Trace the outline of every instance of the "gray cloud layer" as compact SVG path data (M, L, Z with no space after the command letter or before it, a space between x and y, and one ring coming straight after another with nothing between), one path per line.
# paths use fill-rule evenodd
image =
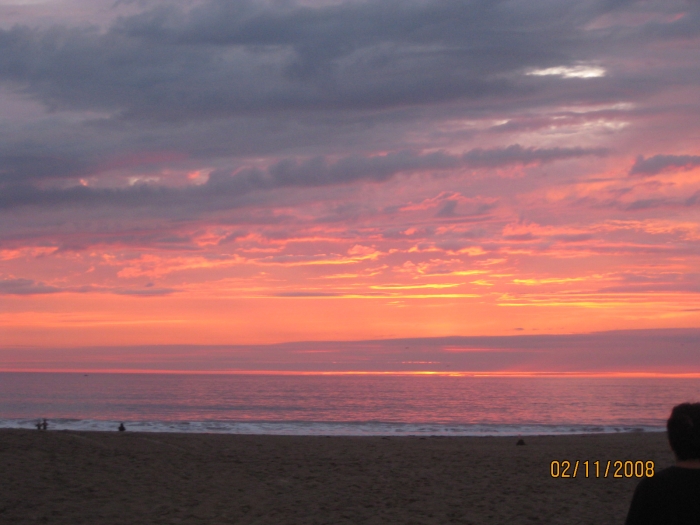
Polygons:
M105 33L93 28L66 28L34 29L19 26L0 32L0 80L17 84L47 104L60 107L116 111L134 118L197 118L286 109L371 108L501 94L515 88L504 76L531 67L542 67L573 59L581 26L609 8L605 2L591 2L583 9L570 9L560 2L495 2L488 0L453 2L441 0L348 3L324 7L276 6L259 2L212 0L189 11L173 6L159 7L135 16L119 19Z
M510 164L528 165L587 155L603 155L604 150L577 147L528 149L520 146L471 150L461 157L444 153L417 154L411 151L453 146L427 139L406 145L403 141L411 126L456 118L501 120L504 115L537 110L525 118L493 127L504 133L537 120L544 128L552 123L542 108L640 100L671 85L697 85L697 73L684 62L659 60L651 70L617 67L628 56L644 56L657 43L698 37L700 4L677 1L585 0L580 2L512 0L403 0L352 2L312 7L289 2L206 0L191 7L175 2L147 3L142 12L95 26L14 27L0 30L0 88L18 93L55 112L38 120L0 126L0 210L32 205L51 207L76 205L141 206L219 209L240 205L243 196L257 190L293 187L319 187L361 181L383 182L402 172L499 167ZM176 164L142 158L142 152L175 152L198 167L214 168L208 184L190 188L144 185L122 188L128 176ZM534 69L583 64L605 65L608 74L597 78L563 78L557 75L527 76ZM638 159L630 173L643 175L696 162L695 157L654 156ZM649 15L649 23L592 25L603 18L639 14ZM239 169L251 157L287 158L265 170ZM103 175L114 179L95 188L75 186L80 178ZM611 112L594 118L616 119ZM377 157L376 150L397 152ZM125 173L112 174L116 165Z
M169 3L114 22L105 32L93 27L35 29L19 26L0 31L0 80L15 85L52 107L104 110L139 119L196 119L285 110L374 109L460 99L476 99L528 94L534 83L543 87L553 80L542 77L523 80L522 73L529 69L550 67L596 58L601 40L616 43L620 36L607 31L585 30L586 26L601 15L623 9L634 2L591 0L574 4L551 0L545 2L476 0L457 2L443 0L415 1L353 2L316 7L246 1L211 0L189 10ZM690 14L672 23L650 23L626 38L688 38L696 34L691 23L698 18L698 8L686 6Z
M147 184L138 184L124 189L103 189L75 186L64 189L42 189L29 185L6 186L0 194L0 210L32 205L48 206L81 205L148 206L175 206L187 203L210 210L240 206L241 201L237 199L253 191L293 187L319 187L363 181L383 182L400 173L410 173L422 171L436 171L462 168L471 169L537 164L580 157L605 155L607 150L599 148L526 148L519 145L512 145L505 148L473 149L461 155L453 155L442 151L423 154L408 151L402 151L386 155L369 157L352 156L329 162L321 156L301 162L286 158L265 170L245 169L232 174L228 171L213 172L204 185L178 188Z

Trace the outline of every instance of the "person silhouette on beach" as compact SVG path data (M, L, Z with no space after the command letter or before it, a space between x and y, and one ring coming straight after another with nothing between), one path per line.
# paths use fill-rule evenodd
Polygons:
M42 428L42 424L41 420L37 420L36 424L35 422L35 427L36 427L38 431L39 429L41 432Z
M41 429L45 431L47 430L48 426L47 420L45 419L44 418L41 424Z
M674 407L667 423L668 440L676 459L676 465L663 470L650 477L644 478L636 488L627 517L626 525L700 525L700 403L684 403Z
M123 422L119 424L118 431L122 432L126 430L124 425Z

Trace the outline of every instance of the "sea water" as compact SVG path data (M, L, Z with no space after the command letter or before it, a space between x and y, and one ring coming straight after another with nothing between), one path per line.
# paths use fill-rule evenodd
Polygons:
M132 431L309 435L515 435L661 431L672 407L681 402L700 400L700 378L544 377L470 377L422 376L187 374L61 373L0 373L0 428L33 428L38 418L47 418L51 429L98 430L115 430L121 421Z

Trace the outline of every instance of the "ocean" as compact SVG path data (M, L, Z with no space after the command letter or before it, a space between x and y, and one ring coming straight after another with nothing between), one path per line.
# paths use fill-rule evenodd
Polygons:
M673 405L683 402L700 400L700 378L540 377L475 377L375 375L132 374L114 373L0 373L0 428L33 428L38 418L48 418L50 430L115 430L121 421L131 431L308 435L430 435L453 436L526 435L649 431L661 431Z

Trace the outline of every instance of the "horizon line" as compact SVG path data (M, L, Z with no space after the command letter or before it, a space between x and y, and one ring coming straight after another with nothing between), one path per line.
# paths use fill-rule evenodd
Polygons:
M557 378L673 378L684 379L689 378L700 379L700 372L659 372L627 371L594 372L578 371L468 371L364 371L360 370L340 371L303 371L281 370L242 370L238 369L222 370L184 370L162 369L80 369L23 368L19 369L0 368L0 373L70 373L87 375L92 374L129 374L214 375L235 375L318 376L423 376L456 377L497 377L530 378L546 377Z
M399 336L382 338L341 339L294 339L271 342L235 343L146 343L97 345L93 344L83 345L28 345L24 344L14 345L0 345L0 350L34 349L38 350L59 349L72 349L77 350L95 348L131 348L154 347L195 347L199 348L216 347L265 347L304 344L341 344L413 341L434 341L454 339L509 339L543 337L559 337L588 336L653 332L694 332L700 335L700 327L666 327L662 328L643 328L596 330L576 332L552 332L495 334L448 335L403 337Z

